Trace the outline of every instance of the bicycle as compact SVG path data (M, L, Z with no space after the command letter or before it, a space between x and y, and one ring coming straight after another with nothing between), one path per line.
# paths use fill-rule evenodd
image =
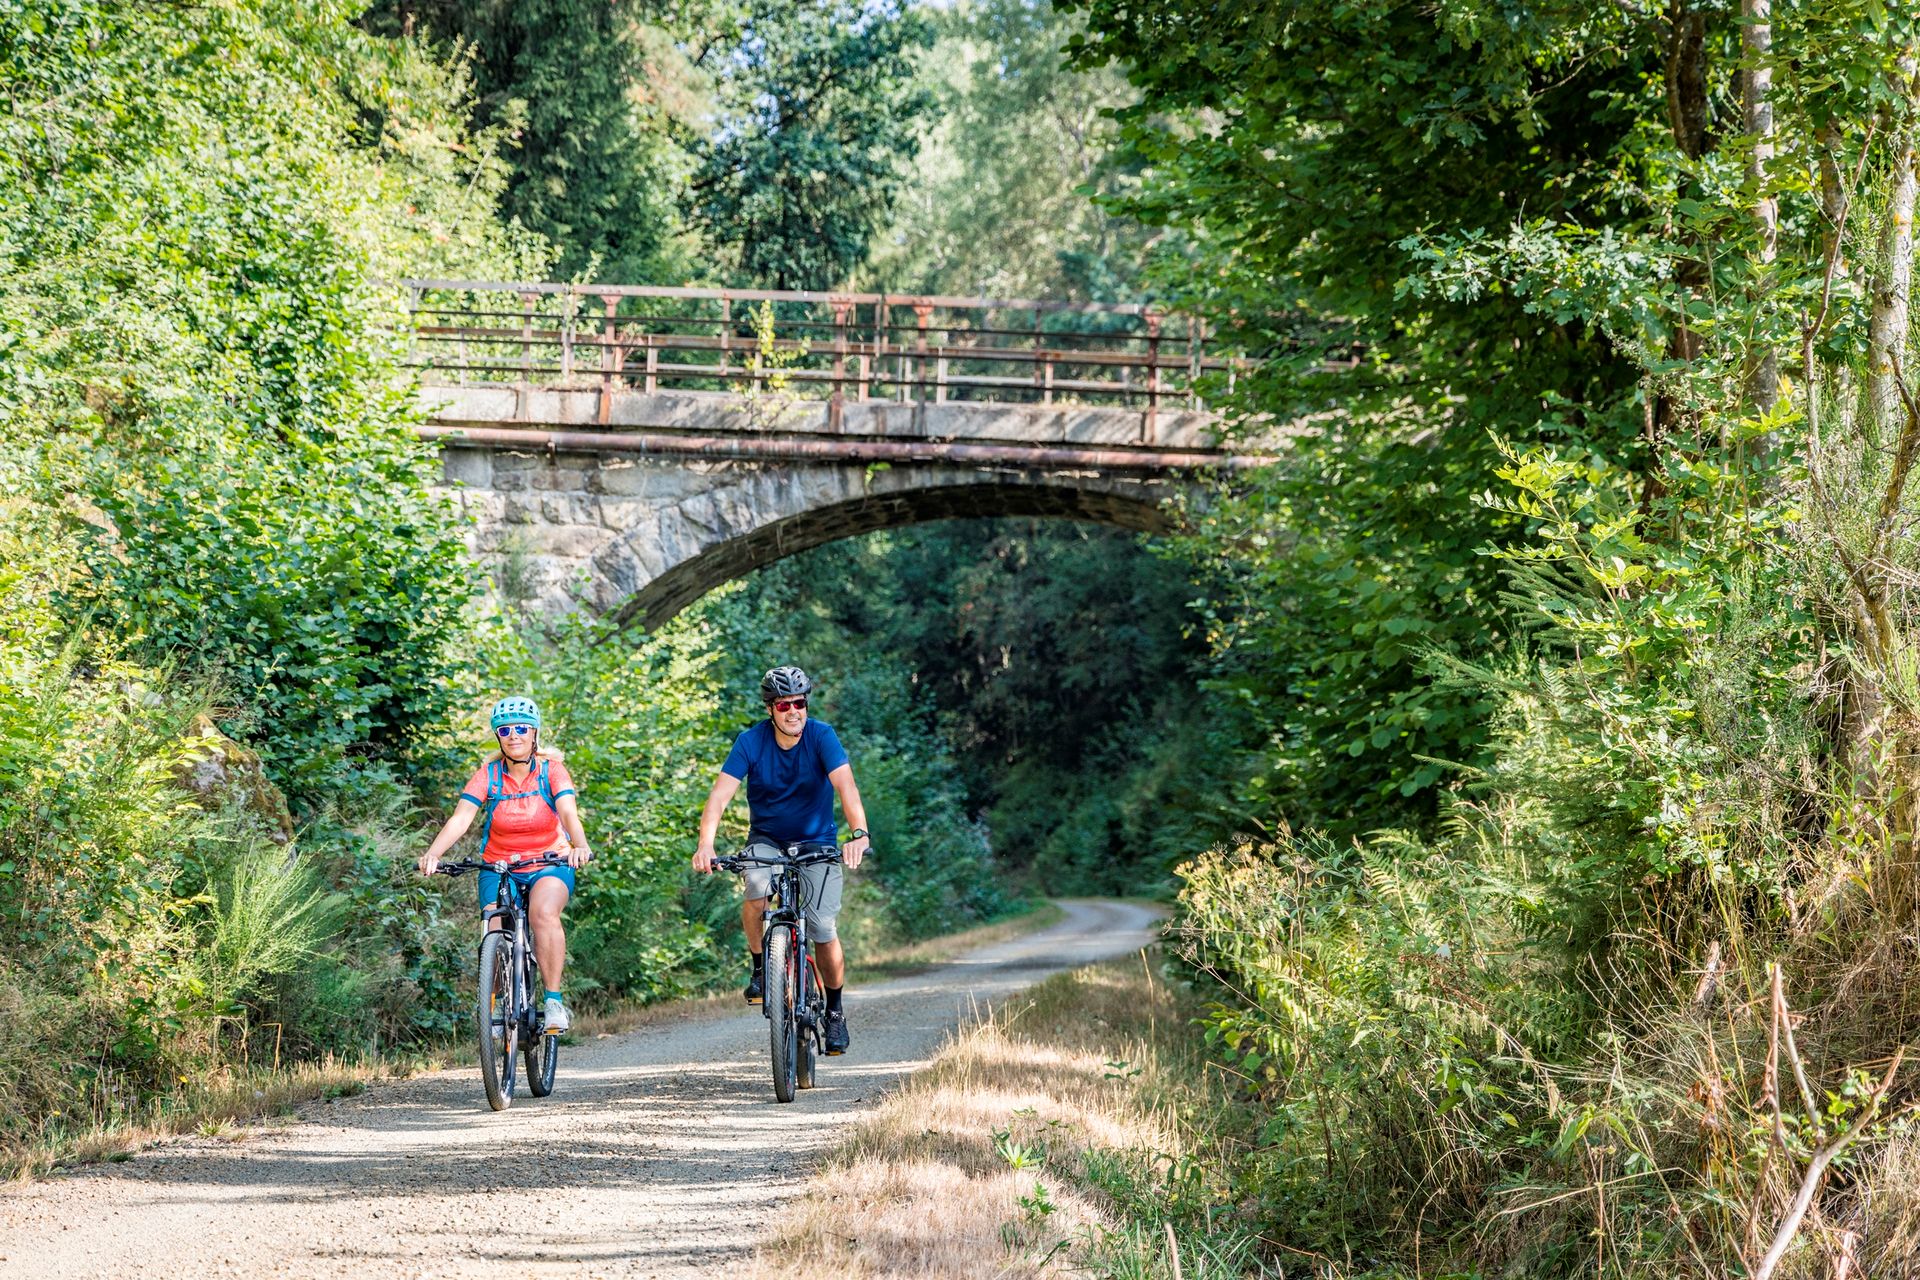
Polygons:
M439 864L437 873L456 877L468 871L502 871L495 905L482 911L482 929L498 918L502 927L483 932L479 953L479 975L475 1014L482 1079L488 1103L495 1112L511 1106L516 1088L514 1054L523 1053L529 1092L539 1098L553 1092L559 1051L558 1036L544 1034L543 986L536 956L531 946L522 889L501 865L471 859ZM515 871L567 865L566 859L552 856L514 866Z
M775 1097L781 1103L793 1102L797 1089L814 1088L817 1059L824 1045L825 993L807 946L803 868L841 860L841 850L833 843L802 842L787 844L785 854L774 858L743 852L713 859L715 868L738 873L754 865L778 869L762 927L765 987L762 1012L770 1021L770 1051Z

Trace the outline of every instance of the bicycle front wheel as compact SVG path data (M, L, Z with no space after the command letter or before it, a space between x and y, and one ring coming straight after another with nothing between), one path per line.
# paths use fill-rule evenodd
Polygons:
M511 940L503 931L488 932L481 943L476 1011L476 1026L482 1079L489 1105L497 1112L511 1106L515 1087L515 1054L518 1027L514 1009Z
M765 1006L769 1019L771 1060L775 1097L781 1103L791 1103L795 1098L799 1031L795 1017L797 998L793 929L786 927L777 927L769 932L765 952Z

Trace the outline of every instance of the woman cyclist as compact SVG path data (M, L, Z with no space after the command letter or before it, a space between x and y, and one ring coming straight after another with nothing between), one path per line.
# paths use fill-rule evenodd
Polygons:
M422 875L432 876L445 852L466 833L477 816L482 818L481 859L505 867L525 896L535 953L544 982L544 1029L549 1035L566 1031L571 1022L561 994L566 942L561 914L575 887L574 870L591 860L570 775L559 759L539 748L540 712L532 699L513 695L494 704L490 719L498 744L498 757L483 762L458 797L454 811L417 864ZM478 876L478 895L482 911L497 901L500 871L488 870ZM564 853L568 865L519 868L552 853Z

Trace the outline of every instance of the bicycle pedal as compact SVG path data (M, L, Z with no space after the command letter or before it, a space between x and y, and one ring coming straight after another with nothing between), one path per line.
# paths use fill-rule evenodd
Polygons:
M837 1056L844 1056L846 1050L837 1050L827 1049L822 1051L824 1056L832 1057Z

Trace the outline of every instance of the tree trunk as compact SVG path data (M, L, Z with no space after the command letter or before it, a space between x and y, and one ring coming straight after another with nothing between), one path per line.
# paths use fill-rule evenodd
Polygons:
M1768 189L1768 169L1774 155L1774 124L1771 100L1771 0L1742 0L1742 35L1747 64L1743 80L1743 99L1746 127L1752 142L1747 176L1754 190L1754 216L1758 238L1758 261L1763 273L1776 260L1778 236L1778 204ZM1764 341L1750 366L1748 381L1749 400L1761 415L1772 411L1778 397L1779 377L1778 357L1771 342Z
M1913 218L1916 195L1914 97L1917 60L1915 46L1909 45L1898 58L1895 87L1901 98L1889 137L1891 167L1889 196L1879 239L1879 257L1872 287L1866 419L1864 428L1875 445L1904 420L1905 412L1895 381L1897 363L1903 363L1908 334L1913 251Z
M1700 159L1712 147L1706 67L1706 15L1690 7L1690 0L1672 0L1666 68L1666 93L1670 127L1677 149L1690 159ZM1649 454L1641 502L1643 511L1665 492L1659 453L1677 428L1698 415L1678 404L1671 393L1662 389L1656 393L1647 429ZM1701 338L1689 325L1684 307L1676 321L1666 354L1671 362L1691 362L1701 354ZM1706 281L1705 263L1696 258L1683 260L1676 265L1676 282L1692 292L1698 290Z

